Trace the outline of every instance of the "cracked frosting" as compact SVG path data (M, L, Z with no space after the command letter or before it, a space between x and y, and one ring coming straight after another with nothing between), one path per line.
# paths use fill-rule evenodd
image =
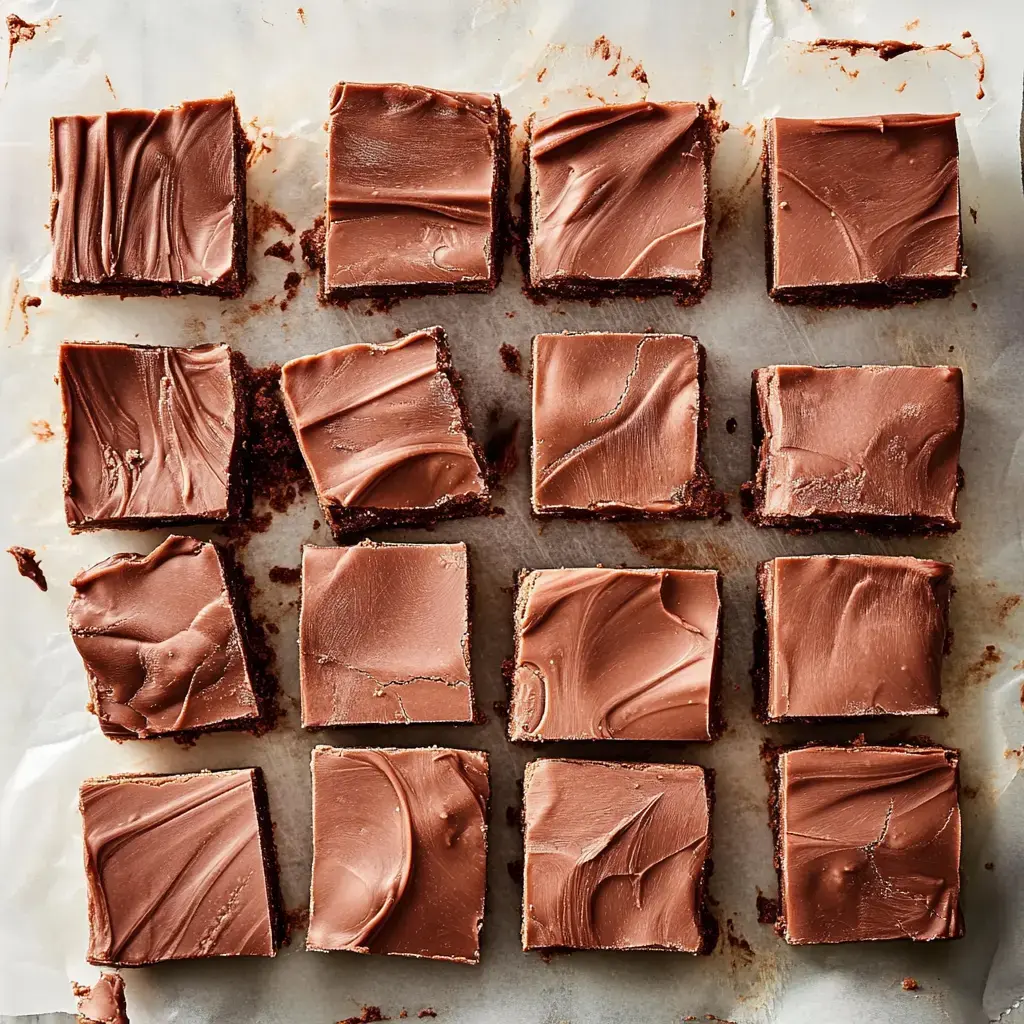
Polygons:
M770 217L774 226L772 250L774 289L895 282L904 279L960 279L962 266L956 115L897 114L826 120L773 118L766 125Z
M693 765L615 763L543 758L527 765L524 784L524 873L523 948L633 949L654 948L699 952L705 947L703 917L705 876L711 846L709 794L704 769Z
M767 718L936 713L940 712L940 675L947 634L947 616L953 568L945 563L907 556L821 556L776 558L759 566L759 589L766 615L768 668Z
M657 103L644 102L592 107L534 120L530 131L529 166L532 200L529 276L532 287L542 287L561 278L602 280L701 279L708 256L707 205L709 144L704 107L693 102Z
M413 333L386 345L354 344L293 360L282 368L282 386L288 412L326 515L331 508L439 509L456 497L486 497L487 491L481 466L470 441L450 374L450 362L442 329L434 328Z
M755 488L758 515L766 526L774 520L805 519L909 518L942 529L957 528L956 502L963 417L963 390L961 369L947 366L871 366L847 367L773 366L754 371L754 386L760 421L764 431Z
M264 841L257 810L257 768L182 775L124 776L87 780L80 789L80 807L83 819L90 934L87 959L94 964L130 966L168 960L223 956L273 956L275 952L270 886L265 865Z
M260 716L219 552L213 544L173 535L148 555L117 554L78 574L70 583L75 592L67 612L71 633L88 673L93 709L105 734L114 738L145 738L230 724L245 726Z
M74 529L227 519L232 513L232 467L238 420L231 352L227 345L206 345L188 349L115 344L67 342L60 347L60 375L65 433L65 507L68 524Z
M366 541L350 548L304 546L299 651L303 726L312 728L335 725L473 721L474 709L470 677L470 639L467 553L465 544L376 544Z
M328 150L327 213L324 291L405 285L486 286L495 276L493 245L497 225L498 143L500 128L500 103L498 95L444 91L407 85L339 83L331 95Z
M76 290L82 286L130 286L142 284L240 285L244 269L234 267L235 245L244 244L244 168L238 148L238 118L233 97L197 101L158 111L118 110L95 116L61 116L51 120L53 197L52 201L53 275L55 291ZM243 191L236 196L237 181Z
M611 512L626 510L655 515L704 511L701 499L710 482L700 456L702 350L696 340L684 335L598 334L539 334L533 341L533 510L554 515L563 510Z
M479 960L479 933L483 922L486 881L486 816L490 793L487 753L434 747L417 749L339 749L319 745L312 753L313 803L313 857L307 949L414 956L476 964Z
M75 985L73 987L77 1002L78 1024L129 1024L126 1008L123 979L117 973L101 972L99 979L90 987Z
M956 937L962 933L959 902L960 820L957 793L957 752L939 748L857 747L812 747L779 754L779 849L783 928L789 943L826 943L904 938L927 940Z
M508 732L513 741L580 739L710 740L712 731L713 689L718 685L720 604L718 571L713 570L577 568L535 570L521 574L515 608L516 649Z

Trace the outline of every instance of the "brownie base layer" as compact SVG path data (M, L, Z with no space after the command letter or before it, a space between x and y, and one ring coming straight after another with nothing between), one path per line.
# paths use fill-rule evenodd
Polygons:
M855 514L834 514L810 516L767 515L763 514L762 459L767 455L764 424L761 418L756 382L751 384L752 459L752 480L741 485L740 492L741 508L745 517L756 527L779 528L793 534L809 534L827 530L845 530L864 535L881 536L945 536L957 532L961 526L960 521L926 516ZM957 471L957 491L962 490L964 483L962 468Z
M233 138L234 150L233 186L235 197L233 223L233 250L231 271L219 280L208 284L194 282L148 281L131 278L111 277L99 282L72 281L51 277L51 289L58 294L71 296L94 295L114 295L119 297L201 295L229 298L241 297L247 283L247 258L248 246L247 223L246 163L251 144L244 134L236 105L234 112ZM51 222L55 211L51 203ZM124 529L148 528L128 526ZM53 147L51 124L51 152Z
M884 308L954 295L960 276L911 278L844 284L796 286L778 286L775 279L774 240L776 203L771 183L772 177L771 145L772 133L771 122L767 120L762 157L762 190L765 215L765 252L766 286L769 297L777 303L791 305L808 305L823 309L844 307L871 308ZM962 234L958 244L958 263L962 263Z
M530 167L533 122L531 117L526 124L526 140L523 151L524 177L521 195L520 256L524 283L522 292L535 301L550 298L572 300L591 300L620 297L644 298L671 294L679 305L688 306L698 303L710 287L712 274L712 248L710 238L711 210L711 188L706 184L704 191L704 213L706 226L700 274L688 277L669 277L626 279L602 279L570 276L550 278L535 282L531 280L530 257L533 241L533 197ZM703 111L695 124L695 133L704 146L705 182L709 182L714 143L708 113Z
M308 238L309 247L317 252L306 252L305 237L303 248L307 263L320 272L319 302L328 305L343 305L354 299L362 298L398 300L423 296L491 292L500 284L509 231L508 221L511 118L504 106L499 106L497 135L495 141L495 168L492 186L492 231L490 236L491 272L489 278L452 283L436 282L339 286L328 288L326 282L326 242L329 213L326 207L322 222L319 217Z

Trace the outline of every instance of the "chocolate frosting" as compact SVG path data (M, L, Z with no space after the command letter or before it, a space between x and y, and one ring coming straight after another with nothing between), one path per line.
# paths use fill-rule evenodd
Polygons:
M236 442L237 416L231 352L226 345L206 345L188 349L74 342L60 346L60 374L65 432L65 505L68 524L74 528L98 528L133 519L183 521L228 518L231 513L231 464Z
M524 949L560 947L591 949L657 948L699 952L704 946L702 923L705 872L711 844L709 797L703 768L676 764L636 764L544 759L528 764L524 784L525 826L524 907L522 937Z
M244 231L244 211L237 211L236 181L239 176L236 130L238 120L233 97L198 101L159 111L119 110L96 116L62 116L51 120L53 195L52 201L53 273L55 284L102 284L166 282L212 285L235 276L234 261L237 231Z
M909 557L823 556L785 557L764 563L761 590L767 619L769 666L768 718L878 714L937 714L940 709L940 672L946 639L952 565Z
M443 91L407 85L340 83L332 90L329 128L325 289L432 283L448 285L489 281L493 274L492 236L496 226L497 141L500 107L498 95Z
M126 1009L123 980L117 973L101 972L99 980L90 987L75 986L78 1007L77 1011L79 1024L129 1024Z
M288 412L322 504L395 509L426 508L442 505L453 496L486 494L482 470L468 437L454 388L447 374L449 364L440 327L416 332L388 345L353 344L293 360L283 366L282 385Z
M873 366L849 367L772 366L754 371L755 392L764 433L756 488L762 497L759 514L770 522L771 517L863 516L922 517L955 527L958 462L963 424L962 372L956 367Z
M766 124L773 226L774 283L777 288L898 281L902 278L960 278L962 268L956 115L897 114L827 120L776 118Z
M699 378L701 351L695 339L680 335L599 334L539 335L534 339L533 448L533 505L535 511L629 509L652 513L673 513L692 507L694 486L708 480L699 456L700 385Z
M705 740L711 739L712 690L718 676L720 615L719 574L713 570L579 568L535 570L521 575L515 610L516 656L508 731L512 740L597 739Z
M76 576L70 583L76 591L68 610L70 631L88 672L93 709L105 734L117 738L143 738L255 719L259 712L219 554L214 544L172 535L147 556L118 553Z
M532 125L529 168L532 190L532 229L529 274L533 287L557 277L608 279L700 278L707 255L707 136L702 105L688 102L672 103L635 102L627 104L591 107L536 120Z
M80 804L84 827L90 932L88 961L107 965L140 965L164 960L243 955L273 956L275 951L271 911L255 794L256 769L167 776L119 776L85 781L80 790Z
M483 921L486 880L486 813L490 793L487 753L443 748L407 749L342 749L320 746L312 752L314 845L307 949L405 955L472 963L479 962L479 932Z
M957 752L938 748L861 747L812 747L779 755L780 807L779 849L785 936L790 943L822 943L905 938L924 940L955 937L962 933L959 904L960 816L957 797Z
M332 725L472 721L474 714L470 682L467 557L465 544L377 544L367 541L353 547L305 547L303 551L303 590L300 620L300 670L303 726L310 728Z

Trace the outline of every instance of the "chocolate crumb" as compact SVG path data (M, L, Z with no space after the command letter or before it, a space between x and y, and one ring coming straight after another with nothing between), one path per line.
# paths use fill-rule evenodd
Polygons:
M990 871L994 870L994 862L989 861L984 864L984 869Z
M312 227L303 231L300 236L300 247L305 261L311 269L318 271L323 270L323 255L326 236L325 217L321 215L314 220Z
M977 218L978 214L976 209L972 207L969 207L969 213L972 219L975 224L977 223Z
M418 1018L436 1018L437 1014L432 1008L428 1007L420 1010L418 1014Z
M731 417L727 419L725 426L726 431L730 434L734 434L738 427L738 423L736 417Z
M778 921L779 913L779 909L778 902L764 896L762 892L758 888L756 902L758 918L758 922L762 924L774 924Z
M280 306L281 310L285 311L291 301L295 298L302 279L300 274L293 270L286 275L284 286L286 293L286 297L281 301Z
M913 977L907 976L902 980L902 989L905 991L917 991L920 987L917 981Z
M264 252L265 256L278 258L290 263L294 263L295 258L293 253L294 243L286 243L283 239L278 241L267 247Z
M379 1006L363 1006L359 1015L349 1017L337 1022L337 1024L375 1024L378 1022L389 1021L391 1018L384 1016Z
M273 566L269 571L269 579L275 583L290 585L298 585L301 580L301 571L299 568L282 566Z
M34 582L41 591L46 592L48 588L47 581L38 561L35 550L22 546L14 545L6 549L15 559L18 572L24 577Z
M510 344L504 343L500 346L500 355L505 371L522 376L522 357L519 349Z

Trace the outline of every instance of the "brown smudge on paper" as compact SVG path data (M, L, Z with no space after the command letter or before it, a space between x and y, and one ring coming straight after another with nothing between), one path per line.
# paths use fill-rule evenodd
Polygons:
M721 234L733 228L738 221L741 211L748 202L752 184L759 178L761 167L760 156L755 162L752 169L739 189L716 196L713 205L716 212L716 220L715 231L716 235Z
M881 60L886 61L893 59L909 52L926 49L922 44L915 42L907 42L895 40L867 41L852 39L826 38L818 38L808 46L805 52L811 52L818 49L837 50L845 50L853 57L866 50L873 51Z
M548 69L545 65L537 74L536 79L538 83L542 82L547 73Z
M255 243L259 241L271 230L279 230L290 235L295 235L296 229L286 217L266 203L256 202L251 205L249 212L249 221L252 240Z
M296 11L296 15L300 22L304 25L306 24L306 18L304 9L302 7L298 7Z
M613 62L611 67L606 74L610 77L617 77L624 66L630 66L629 77L640 85L643 98L646 99L649 89L649 80L641 61L624 54L622 48L612 43L603 33L597 37L588 49L589 57ZM604 103L605 99L597 94L588 86L584 92L590 98L595 98Z
M738 571L748 564L748 560L724 544L707 540L681 540L672 523L639 522L621 522L615 524L645 561L658 567L701 566L711 566L726 572Z
M996 613L997 619L1000 625L1005 624L1010 615L1021 605L1022 599L1022 595L1018 594L1010 594L1005 597L999 602Z
M915 18L905 23L904 28L907 31L913 31L920 26L920 18Z
M298 930L304 930L308 928L309 918L309 913L308 906L285 911L285 924L284 935L281 941L281 946L286 946L290 944L293 933Z
M270 129L261 128L258 118L254 117L242 127L250 148L246 158L246 168L250 169L267 154L272 152L274 148L269 145L269 141L274 138L274 132Z
M32 420L30 426L33 434L36 440L41 443L46 443L52 440L56 435L47 420L43 419Z
M749 965L755 958L754 950L746 939L736 931L732 918L726 918L726 928L722 934L723 938L722 948L723 952L728 951L734 969Z
M366 1006L364 1005L358 1015L349 1017L337 1022L337 1024L377 1024L377 1022L382 1022L391 1020L391 1018L384 1016L379 1006Z
M895 91L898 93L902 93L905 89L907 85L907 81L905 80L895 87Z
M116 100L117 98L116 92L108 75L104 75L105 83L113 98Z
M20 575L32 581L43 592L47 591L48 585L35 551L29 548L17 545L13 545L6 550L14 557Z
M978 214L976 209L972 207L969 207L969 213L971 217L974 224L978 223L977 222L977 218Z
M52 27L59 19L61 15L51 18L47 18L38 23L31 23L15 14L8 14L6 19L9 41L8 63L10 64L16 46L22 43L31 41L39 30L45 31Z

